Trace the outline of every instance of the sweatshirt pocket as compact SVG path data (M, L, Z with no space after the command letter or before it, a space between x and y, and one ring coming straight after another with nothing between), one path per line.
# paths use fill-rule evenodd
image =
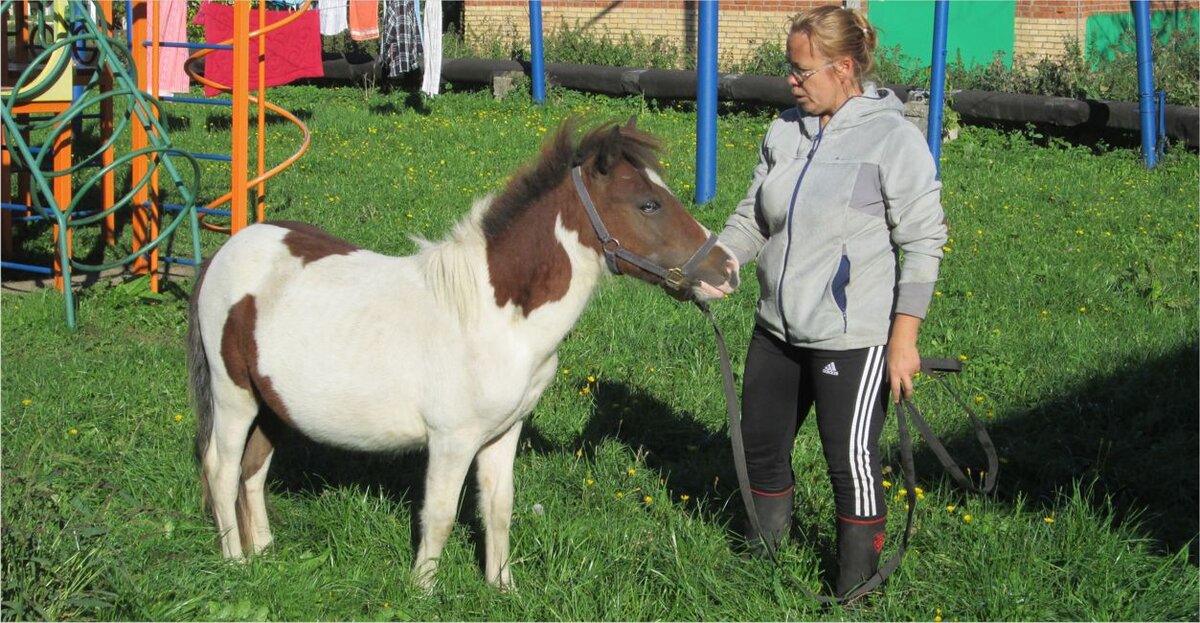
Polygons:
M848 332L847 301L846 289L850 281L851 264L845 246L843 244L838 265L830 284L830 291L841 315L843 334Z

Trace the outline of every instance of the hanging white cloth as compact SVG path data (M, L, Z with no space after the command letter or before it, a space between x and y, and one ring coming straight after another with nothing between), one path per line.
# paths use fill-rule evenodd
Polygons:
M348 18L349 0L319 0L320 22L320 31L322 36L330 36L340 34L349 28Z
M440 77L442 61L442 13L441 0L428 0L425 4L423 19L422 45L424 54L422 91L429 95L438 95L440 88Z

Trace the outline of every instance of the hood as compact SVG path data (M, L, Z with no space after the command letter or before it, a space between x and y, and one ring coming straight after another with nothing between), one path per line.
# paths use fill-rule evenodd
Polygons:
M880 115L895 115L903 117L904 105L894 93L888 89L878 87L873 83L864 83L864 94L849 99L834 114L825 128L826 132L844 129L864 124ZM796 108L803 131L809 137L815 136L820 129L818 117L805 112L797 106Z

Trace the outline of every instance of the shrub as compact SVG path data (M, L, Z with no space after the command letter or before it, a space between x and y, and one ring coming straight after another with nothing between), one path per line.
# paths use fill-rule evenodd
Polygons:
M1009 64L1001 51L988 64L969 66L958 56L947 64L947 89L972 89L1068 97L1137 101L1138 89L1133 34L1126 31L1124 38L1106 50L1090 50L1088 55L1077 41L1068 38L1062 58L1018 59ZM614 38L610 32L594 32L577 24L573 28L565 23L545 37L545 56L547 61L634 67L694 68L696 56L662 37L649 39L633 31ZM1166 91L1167 103L1195 106L1200 102L1200 62L1195 53L1200 41L1195 29L1186 24L1165 40L1153 42L1155 81ZM524 31L508 21L498 29L464 42L460 36L444 52L444 57L468 56L528 60L530 55ZM929 66L914 68L913 59L896 46L877 49L872 79L882 84L928 86L930 78ZM722 72L785 76L788 63L782 42L764 41L748 57L738 60L727 54L720 61Z

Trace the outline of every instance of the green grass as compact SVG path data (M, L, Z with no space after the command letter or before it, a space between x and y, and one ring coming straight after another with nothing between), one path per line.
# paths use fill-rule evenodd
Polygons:
M831 562L833 505L814 428L802 430L795 452L798 529L783 552L784 570L740 558L732 546L741 518L725 428L714 340L703 317L652 288L624 279L607 280L561 349L560 373L530 418L517 460L512 564L517 591L499 594L484 583L477 563L480 528L469 492L441 565L439 588L426 596L411 586L412 520L420 507L423 455L355 455L297 440L281 451L271 471L274 548L246 565L220 561L215 531L200 509L182 358L188 279L165 285L163 297L148 299L137 282L82 291L77 332L66 331L61 297L53 292L2 296L2 547L4 619L241 620L783 620L787 619L922 620L1197 620L1197 563L1197 156L1176 151L1148 172L1133 151L1079 148L1026 134L970 128L944 148L943 175L952 242L920 345L927 356L966 356L965 372L953 381L987 420L1003 460L998 495L985 499L955 490L923 444L916 449L922 499L909 555L884 591L851 610L822 610L802 597L792 582L820 590ZM477 93L451 93L425 102L395 91L290 87L271 90L277 101L304 116L315 134L311 153L269 185L269 217L310 221L366 247L393 254L413 252L412 235L439 238L466 212L472 199L499 188L565 116L580 115L587 125L637 114L639 125L664 138L667 180L687 204L694 193L694 115L635 99L615 100L553 91L545 108ZM744 191L768 115L741 113L720 118L717 198L693 212L717 228ZM938 387L921 382L917 402L953 452L971 466L982 460L964 419ZM180 107L174 140L191 149L228 153L228 112ZM743 289L714 307L740 369L758 290L749 266ZM268 159L275 163L296 147L294 132L273 124ZM30 229L19 242L26 253L49 248L47 237ZM898 470L894 422L888 422L884 441L890 466ZM227 173L211 164L205 194L215 196ZM890 542L898 541L904 502L893 499ZM223 239L206 233L209 254Z

